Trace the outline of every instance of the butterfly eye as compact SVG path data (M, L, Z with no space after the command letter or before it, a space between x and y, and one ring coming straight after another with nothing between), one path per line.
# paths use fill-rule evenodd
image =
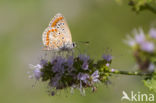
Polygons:
M76 43L71 44L74 46L72 47L76 47Z
M64 39L64 37L61 38Z

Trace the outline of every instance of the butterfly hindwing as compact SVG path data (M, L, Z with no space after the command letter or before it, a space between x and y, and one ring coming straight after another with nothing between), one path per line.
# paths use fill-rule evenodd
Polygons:
M59 14L56 14L50 22L48 27L45 30L42 35L42 38L44 46L49 50L55 50L61 48L65 46L70 47L72 44L72 40L70 31L67 23L62 15L63 14L57 13Z

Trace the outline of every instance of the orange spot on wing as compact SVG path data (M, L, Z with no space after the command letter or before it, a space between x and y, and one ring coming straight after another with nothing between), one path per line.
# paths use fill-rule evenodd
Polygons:
M47 33L46 38L46 46L50 45L49 44L49 39L50 29Z
M46 41L46 46L50 45L49 44L49 40L47 43Z
M52 24L51 27L57 26L56 25L59 21L63 19L63 17L58 17L60 18L56 18Z
M62 20L63 18L64 17L60 17L59 20Z

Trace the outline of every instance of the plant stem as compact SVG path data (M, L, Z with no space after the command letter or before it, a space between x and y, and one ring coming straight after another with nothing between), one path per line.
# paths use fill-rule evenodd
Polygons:
M150 76L154 74L152 73L148 73L138 72L134 72L124 71L112 69L108 72L115 74L128 75L142 76Z
M156 14L156 8L151 6L152 5L146 4L146 9L147 9Z

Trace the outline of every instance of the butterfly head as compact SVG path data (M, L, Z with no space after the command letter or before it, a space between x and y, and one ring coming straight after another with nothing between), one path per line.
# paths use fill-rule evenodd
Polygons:
M72 43L73 48L75 48L77 46L75 42Z
M61 51L69 51L76 47L76 43L72 42L74 43L68 43L64 44L61 48L58 49Z

